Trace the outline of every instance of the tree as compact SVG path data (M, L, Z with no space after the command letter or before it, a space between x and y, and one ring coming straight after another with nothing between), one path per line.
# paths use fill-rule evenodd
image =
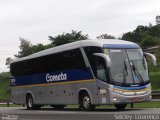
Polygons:
M23 38L19 38L20 40L20 47L19 45L20 51L17 52L19 53L14 56L17 58L24 57L29 55L33 53L32 48L32 44L30 43L31 42Z
M20 38L20 47L19 45L20 51L17 52L19 53L14 56L17 58L19 58L24 57L37 52L47 49L53 47L53 45L52 44L44 45L40 43L36 45L32 45L31 42L26 39L22 38Z
M44 45L40 43L36 45L32 45L31 50L32 48L32 53L40 52L40 51L50 48L54 47L53 44L50 44Z
M13 60L11 57L8 57L6 60L5 66L6 65L9 67L11 63Z
M150 22L149 24L149 28L152 28L153 26Z
M148 25L150 26L139 26L134 30L132 31L134 32L130 32L123 34L122 39L125 40L131 41L136 43L140 45L143 48L151 47L156 45L160 44L160 26L156 25L154 26Z
M115 39L115 37L111 35L106 34L102 34L102 35L96 37L96 38L101 39Z
M71 33L65 33L58 35L54 37L50 36L48 36L50 41L51 41L54 46L57 46L72 42L81 40L85 40L88 39L88 35L86 34L87 35L82 34L82 31L77 32L73 30L72 31Z
M158 14L156 17L156 24L159 25L160 25L160 16Z

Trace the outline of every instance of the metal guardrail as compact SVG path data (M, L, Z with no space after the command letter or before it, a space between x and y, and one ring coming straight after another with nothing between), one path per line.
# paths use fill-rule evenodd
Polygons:
M5 102L8 108L9 106L9 104L13 101L9 100L0 100L0 104L4 103L5 105Z
M160 99L160 91L152 91L152 99Z
M152 99L159 99L160 102L160 91L152 91Z

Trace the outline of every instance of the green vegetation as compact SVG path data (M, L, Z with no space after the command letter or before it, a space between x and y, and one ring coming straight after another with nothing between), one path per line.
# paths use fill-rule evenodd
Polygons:
M160 102L143 102L141 103L136 103L133 105L135 109L136 108L160 108Z
M20 51L17 52L19 53L14 56L17 58L19 58L24 57L37 52L47 49L53 47L53 45L52 44L44 45L40 43L36 45L32 45L31 42L23 38L20 38L20 46L19 47ZM9 59L7 62L8 57L6 60L6 64L9 65Z
M9 107L23 107L23 105L10 104L9 103ZM0 107L8 107L7 104L8 103L4 104L0 104Z
M149 26L145 26L139 25L136 29L131 32L126 32L128 33L123 34L122 39L134 42L138 44L143 48L146 48L154 46L160 44L160 25L157 25L153 26L150 24Z
M54 37L50 36L48 36L50 41L51 41L51 45L52 44L55 46L57 46L65 44L72 42L79 41L80 40L84 40L88 39L89 35L88 37L88 34L82 34L82 31L77 32L77 31L72 30L71 33L66 33L60 34Z
M143 102L139 103L135 103L133 104L133 108L160 108L160 102ZM112 108L114 109L115 108L114 105L101 105L96 108L102 109L105 108L103 109ZM128 103L127 108L131 108L131 104L129 104Z
M11 94L10 93L10 73L6 72L4 73L0 73L0 100L3 100L10 99Z
M153 92L154 91L160 90L160 71L158 72L152 72L151 71L150 76L152 88Z

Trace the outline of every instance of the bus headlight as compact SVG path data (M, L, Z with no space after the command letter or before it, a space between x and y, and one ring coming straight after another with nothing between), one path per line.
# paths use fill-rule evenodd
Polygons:
M114 96L113 101L116 102L120 101L120 99L116 97L115 98Z
M113 101L117 101L117 98L113 98Z

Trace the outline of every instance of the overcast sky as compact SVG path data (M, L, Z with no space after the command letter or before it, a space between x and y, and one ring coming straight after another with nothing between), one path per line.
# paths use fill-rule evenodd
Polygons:
M90 38L94 38L99 35L107 33L118 37L122 36L123 33L131 31L135 29L139 25L149 25L150 21L155 26L155 19L156 15L160 15L160 0L0 0L0 49L1 47L0 54L0 72L4 71L6 70L5 61L7 57L12 57L16 54L19 49L18 47L20 44L19 37L27 38L26 39L30 40L32 44L42 43L45 44L49 43L48 35L55 36L64 32L71 32L71 30L81 31L85 34L88 34Z

